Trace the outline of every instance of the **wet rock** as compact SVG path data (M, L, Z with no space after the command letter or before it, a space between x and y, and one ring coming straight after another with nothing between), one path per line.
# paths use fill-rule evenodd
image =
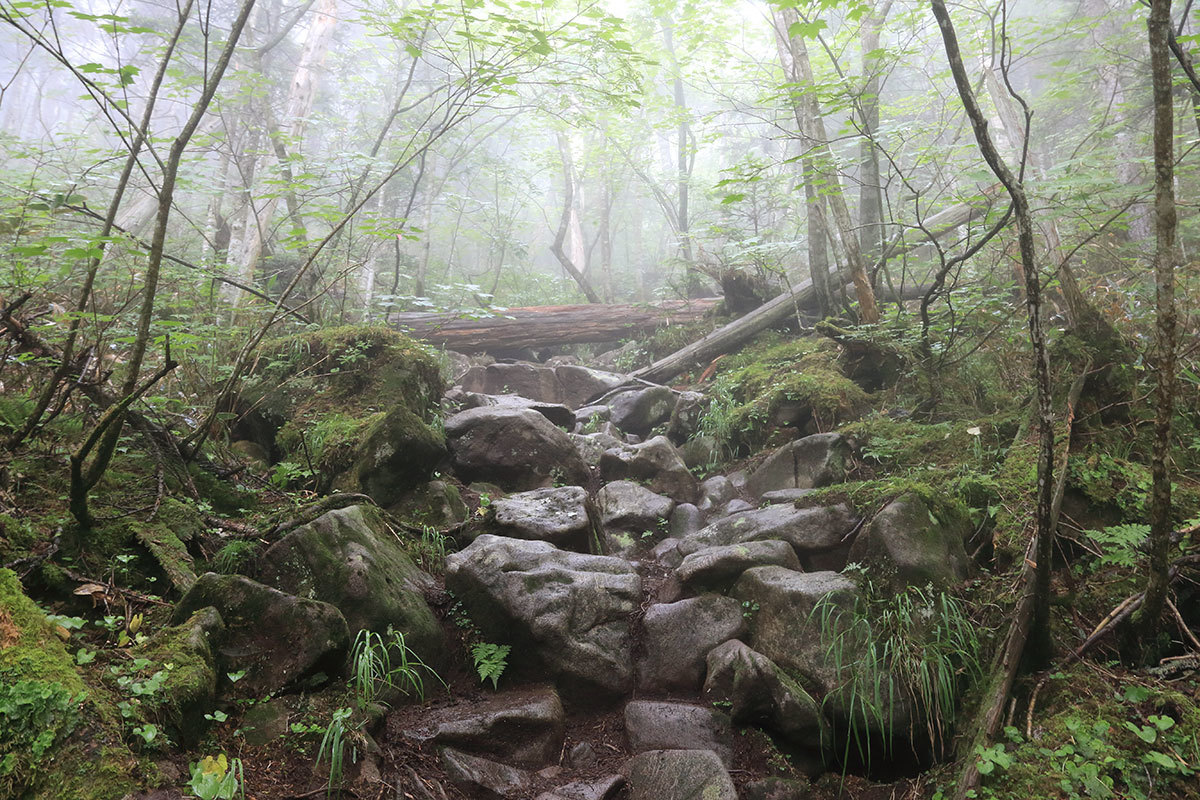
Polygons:
M575 769L585 768L597 762L598 757L593 746L589 742L583 741L573 746L568 754L568 762L569 766Z
M541 402L560 403L575 409L627 380L623 375L572 365L559 365L547 367L524 363L511 364L496 364L474 367L464 373L459 382L467 391L491 394L515 394Z
M730 715L734 723L762 726L795 748L802 748L814 754L819 753L825 742L824 735L826 724L819 705L799 684L765 656L753 650L739 640L731 640L716 647L707 655L707 675L704 686L704 699L716 703L728 703Z
M526 798L533 777L526 771L491 760L467 754L452 748L443 748L440 753L442 765L449 780L473 798L485 798L489 800L496 798Z
M606 433L599 432L587 434L569 434L569 438L574 445L580 456L587 465L598 468L602 456L605 451L613 448L622 446L622 440Z
M494 513L491 523L491 532L503 536L539 541L547 541L561 548L586 551L591 530L591 523L587 508L588 494L582 487L569 486L557 488L544 488L516 494L491 502Z
M717 754L706 750L659 750L642 753L631 759L625 767L630 789L630 800L737 800L737 795L731 779Z
M737 513L753 510L755 507L748 502L739 498L735 498L724 504L719 510L719 516L730 516Z
M646 655L639 671L639 683L644 690L667 690L696 691L704 680L707 653L714 647L726 641L744 636L747 629L741 604L732 598L710 594L675 602L652 605L647 611L644 620Z
M246 743L255 746L262 746L274 741L288 733L290 710L281 698L273 698L264 702L258 702L246 710L239 725L244 734Z
M670 537L661 541L655 545L651 552L652 557L658 562L670 568L674 568L683 561L684 555L678 550L682 540L672 537Z
M614 481L601 488L596 497L601 523L606 531L627 531L637 533L649 530L657 536L661 533L660 525L668 519L675 506L675 500L655 493L638 484L628 481Z
M604 481L627 480L644 481L652 491L669 496L678 502L693 502L697 494L697 483L668 439L663 436L657 436L641 444L624 446L606 451L601 458L600 467Z
M431 711L421 717L418 725L405 731L405 737L422 742L430 741L478 756L534 769L557 762L565 735L565 714L557 693L552 688L538 687L517 692L507 693L480 702L464 703Z
M141 699L144 709L165 724L171 736L186 746L194 746L209 727L203 716L215 707L218 681L217 649L224 639L225 625L216 608L206 607L197 611L179 625L163 628L154 633L145 644L134 648L134 656L148 659L156 665L171 663L173 668L165 672L165 679L157 692Z
M260 696L272 693L318 673L333 674L341 667L349 644L349 631L343 614L331 604L295 597L242 576L205 573L179 601L172 616L172 624L182 624L196 611L212 605L226 625L226 632L218 652L218 661L223 671L247 670L246 676L236 684L236 689L247 696Z
M585 699L623 694L632 687L630 615L641 599L641 580L628 562L614 557L585 555L558 550L548 543L482 535L464 550L447 557L446 586L459 598L486 640L514 645L509 658L509 669L548 673L563 692L574 698Z
M446 529L461 523L467 519L469 512L458 488L452 484L439 480L434 480L416 487L403 495L388 511L415 525L425 525L439 529Z
M397 502L405 492L428 480L446 455L445 441L441 433L435 431L405 405L398 404L366 429L362 435L361 444L356 448L349 473L358 489L385 507Z
M729 716L710 707L669 702L633 701L626 705L624 716L626 732L631 750L634 754L654 750L710 750L716 753L727 768L732 764L733 750L733 732Z
M703 547L744 543L752 541L775 540L785 541L793 547L805 570L838 569L843 568L850 545L848 538L860 521L846 504L833 506L801 509L786 505L771 505L764 508L745 511L720 519L687 538L689 546L697 550Z
M575 414L575 423L583 429L578 432L586 434L599 432L601 425L609 422L610 408L606 405L589 405L576 409Z
M783 503L790 503L800 499L814 491L813 489L780 489L763 493L760 499L765 502L770 504Z
M748 642L752 647L785 669L797 671L823 694L832 691L837 686L837 676L829 659L826 642L821 641L819 619L814 618L813 610L820 601L827 597L841 609L852 608L858 595L858 587L852 580L836 572L802 573L775 566L754 567L743 573L732 590L732 596L754 608L750 623L751 634Z
M496 395L470 392L466 392L461 400L462 409L468 409L486 407L516 410L527 409L535 411L557 426L569 431L574 428L575 412L563 404L538 401L514 394L502 394Z
M718 461L720 450L720 446L714 437L703 435L696 436L679 446L679 454L689 469L706 469Z
M422 593L435 584L432 578L415 566L397 540L385 526L377 510L369 506L352 506L328 512L310 523L294 530L265 551L259 563L262 582L294 595L331 604L342 612L352 636L364 628L382 634L390 627L405 634L406 645L430 665L441 661L444 648L443 632Z
M817 488L844 481L850 460L851 452L850 441L840 434L825 433L811 435L792 442L780 448L751 475L747 483L747 491L757 497L772 490L803 488Z
M590 473L567 434L536 412L528 409L477 408L461 412L449 418L445 424L454 470L463 481L486 481L496 483L508 491L520 491L539 488L557 481L575 485L584 484Z
M624 775L615 774L588 781L577 781L569 783L539 795L536 800L611 800L616 797L625 783Z
M682 503L677 505L671 515L669 523L669 530L672 537L687 538L704 527L704 515L697 506L689 503Z
M676 404L676 393L666 386L651 386L646 388L622 392L607 401L610 408L609 420L626 433L645 437L656 427L668 422Z
M676 575L684 586L694 590L703 589L722 591L729 588L743 572L752 567L774 565L798 571L802 569L794 550L787 542L776 540L761 540L738 544L704 548L686 556L676 568Z
M969 561L964 546L965 539L971 532L970 522L965 513L944 510L938 518L928 503L916 495L910 494L896 499L877 514L865 531L859 534L850 551L850 559L866 564L898 590L911 585L931 584L937 587L945 587L962 582L967 577Z
M667 426L666 435L673 442L677 444L683 444L692 438L699 430L701 418L708 405L705 396L699 392L686 391L679 392Z

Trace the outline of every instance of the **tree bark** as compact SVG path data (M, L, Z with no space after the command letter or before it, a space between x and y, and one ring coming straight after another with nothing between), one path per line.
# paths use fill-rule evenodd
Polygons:
M861 118L859 153L860 175L859 213L860 227L860 248L866 261L871 262L880 257L884 238L883 213L883 189L880 171L879 154L875 139L880 123L879 94L882 88L879 75L880 59L874 53L879 50L882 28L893 3L888 0L877 13L874 9L863 19L861 35L863 90L858 104Z
M558 133L557 138L563 166L564 186L563 208L557 232L551 246L551 250L564 270L574 280L590 303L600 304L600 299L581 270L563 248L569 234L574 213L574 171L570 143L564 134Z
M879 322L878 308L859 244L859 239L847 205L840 177L837 173L825 126L813 95L814 79L804 39L789 32L799 19L796 9L773 7L772 11L777 45L782 65L791 87L791 103L800 133L809 147L815 172L822 180L820 191L829 206L838 233L836 240L853 283L859 304L859 315L862 322L872 324Z
M647 333L662 326L700 321L716 308L719 300L710 298L690 301L676 301L652 305L613 305L595 304L517 308L510 308L499 314L471 320L457 313L395 313L388 317L389 324L430 343L463 353L495 351L573 343L604 342Z
M1134 620L1146 657L1153 657L1163 609L1167 598L1172 504L1170 465L1171 422L1174 410L1176 313L1174 294L1176 264L1182 260L1176 235L1177 212L1174 191L1174 120L1169 45L1171 34L1171 0L1151 0L1148 29L1154 104L1155 221L1156 332L1155 343L1156 358L1155 421L1151 465L1152 478L1150 512L1149 560L1145 599Z

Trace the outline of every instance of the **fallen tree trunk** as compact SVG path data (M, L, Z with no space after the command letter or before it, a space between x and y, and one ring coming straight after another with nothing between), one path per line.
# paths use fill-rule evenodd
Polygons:
M649 332L659 327L699 321L712 312L720 301L716 297L686 301L674 301L655 304L604 305L598 304L510 308L503 312L475 318L467 318L461 313L395 313L388 316L388 323L416 338L463 353L511 350L516 348L612 341Z

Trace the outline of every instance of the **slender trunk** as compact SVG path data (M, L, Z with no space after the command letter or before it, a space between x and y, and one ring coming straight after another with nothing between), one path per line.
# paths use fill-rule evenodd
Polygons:
M861 36L863 89L859 104L861 120L859 155L861 185L859 198L860 246L864 259L869 263L873 263L881 256L884 238L883 215L883 191L878 148L875 139L880 123L879 95L881 88L880 74L881 61L878 55L882 28L892 4L890 0L877 12L873 12L864 19Z
M672 93L677 125L675 157L677 200L675 208L680 252L685 268L685 289L687 297L698 297L701 293L699 279L693 266L694 260L693 248L690 233L689 204L689 189L693 162L689 114L681 68L674 44L674 29L672 20L665 15L660 20L663 32L664 45L670 60L672 72Z
M570 143L564 134L558 133L557 139L563 165L564 187L563 209L556 235L551 245L551 250L564 270L574 280L586 297L589 303L601 303L600 299L583 273L564 250L564 244L568 235L574 208L574 177Z
M1025 275L1026 307L1033 354L1037 408L1036 416L1038 448L1037 463L1037 500L1034 518L1036 546L1033 585L1026 590L1032 592L1033 616L1026 648L1031 663L1044 664L1051 654L1050 619L1050 574L1053 551L1052 509L1054 441L1050 369L1040 305L1040 276L1037 269L1033 221L1023 183L1001 157L989 133L987 120L977 102L966 73L953 24L943 0L931 0L932 10L941 31L947 57L956 86L980 150L989 167L1003 185L1011 198L1017 223L1020 255ZM1030 112L1025 110L1027 129Z
M852 221L818 105L813 94L815 83L804 38L790 34L791 27L800 20L795 9L774 7L773 14L777 47L787 80L791 87L791 103L800 133L808 147L814 173L820 176L821 184L819 190L828 204L838 234L835 240L853 282L859 305L859 316L862 322L870 324L879 322L878 308L859 244L858 234Z
M1153 657L1163 609L1167 599L1172 503L1169 461L1170 455L1171 421L1174 409L1176 312L1174 294L1175 268L1181 259L1176 234L1177 215L1174 191L1174 123L1169 44L1171 33L1171 0L1151 0L1148 26L1154 105L1155 219L1156 248L1155 257L1156 296L1156 412L1151 467L1152 474L1148 573L1145 598L1133 624L1142 641L1145 655Z

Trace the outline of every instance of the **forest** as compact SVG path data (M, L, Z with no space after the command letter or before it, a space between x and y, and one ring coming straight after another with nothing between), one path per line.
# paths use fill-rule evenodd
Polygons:
M1190 0L431 0L0 0L0 800L346 799L407 800L943 800L1200 798L1200 205L1200 12Z

